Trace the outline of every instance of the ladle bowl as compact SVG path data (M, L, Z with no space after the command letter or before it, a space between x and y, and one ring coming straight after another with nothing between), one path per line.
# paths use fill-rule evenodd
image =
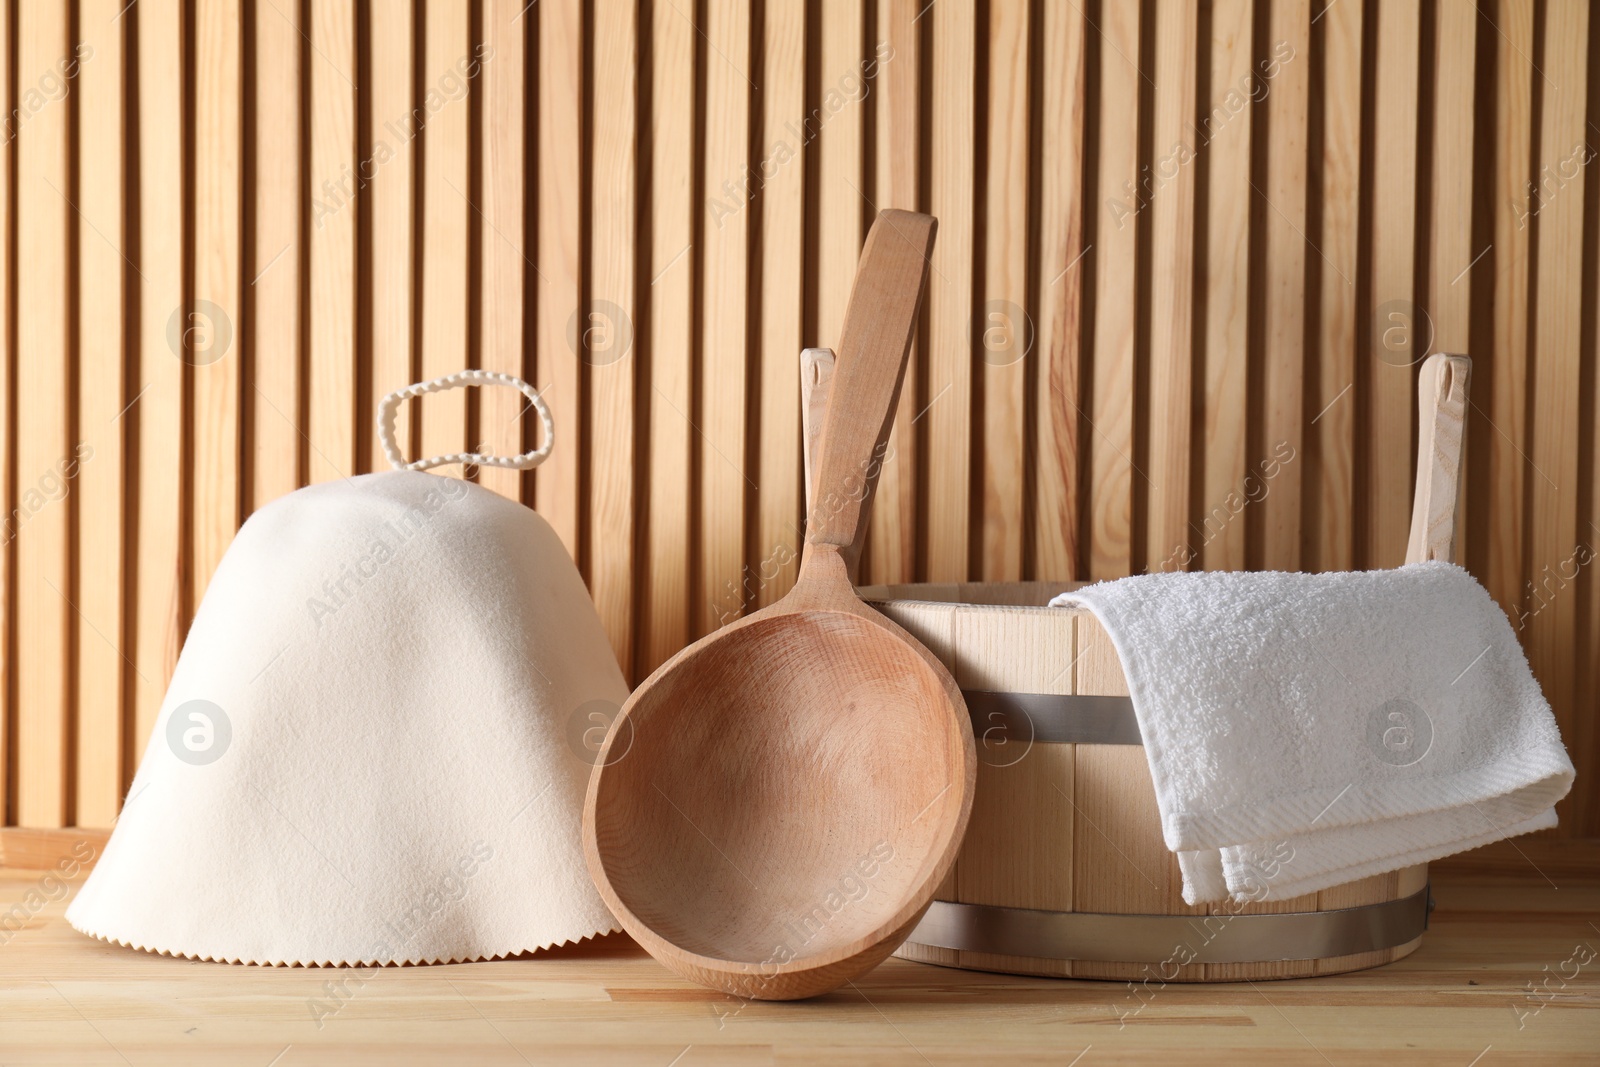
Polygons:
M585 805L585 845L590 871L603 898L627 931L664 965L692 980L752 999L793 999L827 992L876 965L897 947L919 920L954 861L970 810L977 762L965 704L949 672L906 632L855 597L849 575L902 377L932 245L934 220L906 212L884 212L869 236L845 318L799 581L785 598L690 645L657 670L625 703L599 754Z

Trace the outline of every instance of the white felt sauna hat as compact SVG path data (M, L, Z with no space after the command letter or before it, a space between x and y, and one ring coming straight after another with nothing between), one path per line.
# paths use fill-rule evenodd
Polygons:
M530 386L506 375L468 372L392 393L379 408L380 437L396 470L305 487L263 508L244 524L214 575L192 625L147 749L105 853L67 913L73 927L126 946L207 960L268 964L376 964L486 959L529 951L618 929L587 875L580 841L583 796L602 727L628 692L586 588L558 536L534 511L466 481L423 473L421 467L453 462L526 468L548 455L553 430L548 410ZM538 451L510 458L460 454L404 464L392 442L394 408L406 397L479 382L519 387L542 417L544 442Z

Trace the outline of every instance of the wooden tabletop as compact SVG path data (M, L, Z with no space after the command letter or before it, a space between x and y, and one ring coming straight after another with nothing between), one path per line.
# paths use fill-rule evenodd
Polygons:
M1334 977L1258 984L1148 987L1136 993L1125 983L1030 979L954 970L892 960L836 994L797 1004L748 1002L679 981L621 935L507 962L384 969L364 984L349 971L231 966L170 959L109 946L77 934L64 921L65 898L46 904L15 934L0 921L0 1064L234 1064L291 1067L313 1064L631 1064L680 1067L717 1063L1023 1064L1180 1063L1255 1064L1405 1064L1600 1063L1600 844L1522 841L1435 868L1433 925L1416 954L1386 968ZM41 886L40 871L0 869L0 915Z

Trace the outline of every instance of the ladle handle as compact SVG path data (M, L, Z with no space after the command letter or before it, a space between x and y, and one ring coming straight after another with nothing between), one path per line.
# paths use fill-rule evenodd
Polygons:
M931 216L900 210L880 211L866 239L846 310L829 391L828 405L807 525L807 544L836 546L853 570L873 490L880 472L924 292L938 222Z

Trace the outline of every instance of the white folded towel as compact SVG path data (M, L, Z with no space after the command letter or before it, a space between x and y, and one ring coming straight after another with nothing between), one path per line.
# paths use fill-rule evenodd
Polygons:
M1056 598L1052 606L1081 606L1095 613L1119 652L1144 741L1168 847L1179 854L1186 902L1292 897L1557 824L1553 805L1568 792L1575 774L1551 713L1504 614L1470 575L1453 564L1430 561L1393 570L1351 573L1160 573L1102 582Z

